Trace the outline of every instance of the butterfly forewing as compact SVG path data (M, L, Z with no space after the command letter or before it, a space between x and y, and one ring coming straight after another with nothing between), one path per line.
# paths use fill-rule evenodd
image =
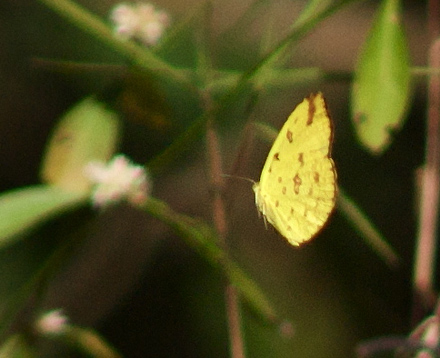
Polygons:
M331 143L333 134L330 120L322 94L318 93L307 98L294 110L280 131L270 151L262 172L259 184L255 184L256 201L259 209L270 223L292 244L296 245L309 240L320 230L327 220L335 204L336 184L336 174L333 161L330 157Z

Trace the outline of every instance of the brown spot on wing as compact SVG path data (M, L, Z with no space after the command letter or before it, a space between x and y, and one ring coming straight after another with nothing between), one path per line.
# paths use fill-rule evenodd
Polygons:
M314 115L316 111L316 107L314 101L314 100L316 96L314 95L310 95L308 99L309 108L308 109L308 119L306 123L307 126L311 125L313 122Z
M299 163L300 161L301 168L304 164L304 157L303 159L304 154L303 153L299 153L298 158Z
M286 188L285 185L282 189L282 192L285 196L286 192Z
M279 160L277 161L281 160L279 158L279 152L278 152L276 153L275 153L273 158L275 159L273 160Z
M292 143L293 139L293 135L291 131L289 129L286 134L287 140L290 142L288 143Z
M299 194L300 186L302 185L302 181L298 174L297 173L293 179L294 187L294 192L297 194Z
M313 175L313 179L315 183L319 183L319 181L320 177L318 172L314 172Z
M281 183L282 182L282 178L280 177L278 177L278 182Z
M278 199L275 203L275 207L278 207L279 205L279 203Z

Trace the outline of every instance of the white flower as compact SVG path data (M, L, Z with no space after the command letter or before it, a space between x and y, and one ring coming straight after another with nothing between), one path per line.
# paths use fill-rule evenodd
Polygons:
M68 316L64 315L62 309L55 309L50 311L49 311L40 316L36 323L36 327L39 332L43 334L58 335L64 333L68 325Z
M89 163L85 169L86 174L96 185L92 197L93 204L98 207L104 207L125 200L130 203L136 205L142 205L147 200L150 190L151 185L144 167L132 163L124 155L117 155L106 165L102 163L96 162Z
M115 23L116 27L116 33L122 37L126 38L135 37L138 26L138 21L139 19L132 6L125 4L119 4L112 10L111 15L111 20Z
M165 11L156 9L151 3L139 3L132 4L122 3L113 8L110 17L115 25L115 32L121 37L126 39L133 38L138 40L148 46L156 45L163 33L170 24L170 20L169 16Z

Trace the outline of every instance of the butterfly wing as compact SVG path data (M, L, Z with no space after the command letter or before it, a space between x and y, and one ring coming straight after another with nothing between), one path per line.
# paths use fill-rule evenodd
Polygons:
M296 246L303 242L310 240L323 226L327 220L335 205L336 187L336 173L334 163L330 156L333 133L331 122L322 94L318 93L307 98L295 108L280 131L270 151L261 175L260 182L254 185L257 206L265 217L291 244Z

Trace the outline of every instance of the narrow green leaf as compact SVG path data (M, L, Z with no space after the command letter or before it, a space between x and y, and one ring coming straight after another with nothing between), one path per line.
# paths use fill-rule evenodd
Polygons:
M291 27L292 29L302 26L313 19L313 17L317 14L322 12L334 5L332 0L309 0L302 11L301 11L300 15L296 18Z
M269 301L263 292L259 287L229 256L217 243L217 237L212 227L201 220L190 217L173 211L167 204L157 199L150 198L145 205L145 211L157 218L169 226L192 247L197 251L214 266L224 270L225 274L228 278L230 283L234 285L255 310L265 318L272 321L276 319L276 314Z
M84 167L91 161L107 161L114 153L117 145L119 124L117 114L107 108L92 96L81 101L68 111L57 125L51 138L43 161L41 175L44 182L51 184L70 191L87 192L91 186L90 182L84 174Z
M195 90L184 72L180 71L161 59L148 49L134 41L126 41L119 38L114 34L113 28L100 18L79 4L74 1L68 0L38 0L42 3L77 26L79 28L87 32L103 43L108 45L116 51L127 58L133 63L152 74L154 74L162 79L166 79L173 80L191 90Z
M391 142L391 132L400 129L405 118L405 112L408 107L410 88L410 63L408 50L400 19L400 5L398 0L385 0L379 10L367 40L363 47L355 73L355 78L352 90L352 116L357 135L361 143L369 149L373 154L380 154L387 149Z
M261 122L257 121L253 122L254 129L256 132L257 137L264 141L265 142L269 143L273 143L278 135L278 131L272 126L268 124Z
M348 220L359 234L363 237L365 242L391 267L396 267L399 263L400 259L399 257L391 245L389 245L382 233L378 230L364 212L359 207L343 190L339 188L337 207L340 211Z
M274 91L288 89L297 86L308 85L312 82L317 82L325 80L327 75L322 69L315 67L305 67L301 68L285 69L279 68L263 69L264 75L249 79L254 87L263 88L267 91ZM230 71L218 70L214 72L214 78L209 84L207 88L211 93L220 94L227 92L235 86L237 81L241 75L241 72L229 70Z
M115 348L100 335L95 331L89 328L83 328L79 326L70 325L68 330L66 331L65 336L66 340L73 346L81 351L85 354L90 357L99 358L122 358L122 356Z
M212 60L210 54L210 46L212 43L212 24L213 6L211 2L207 1L204 5L198 19L198 23L195 29L196 53L196 68L195 73L199 78L205 87L205 83L209 82L209 78L211 75L212 67Z
M64 211L72 208L83 203L85 199L84 195L77 192L69 192L58 188L45 185L42 185L9 191L0 195L0 248L1 248L19 239L18 235L59 214Z
M250 81L256 81L253 83L260 83L257 77L260 70L266 65L271 66L274 57L288 45L297 41L318 25L322 21L343 7L361 0L341 0L318 13L309 21L305 24L295 28L275 46L275 48L262 58L258 60L257 64L239 76L228 92L224 93L218 101L219 105L214 107L209 111L204 113L195 119L191 126L188 127L186 131L177 137L172 144L149 162L148 166L152 171L157 173L161 170L168 166L178 158L181 158L183 154L188 152L188 148L192 148L190 144L199 138L207 120L234 103L236 99L248 85ZM230 86L232 77L228 76L222 84Z
M241 35L241 37L249 31L257 21L261 18L261 14L266 12L271 3L270 0L256 0L251 2L248 6L235 21L221 34L221 40L226 43L230 43L236 41Z
M36 354L33 354L30 349L25 340L22 336L18 335L13 335L8 338L0 347L0 358L31 358L36 357Z

